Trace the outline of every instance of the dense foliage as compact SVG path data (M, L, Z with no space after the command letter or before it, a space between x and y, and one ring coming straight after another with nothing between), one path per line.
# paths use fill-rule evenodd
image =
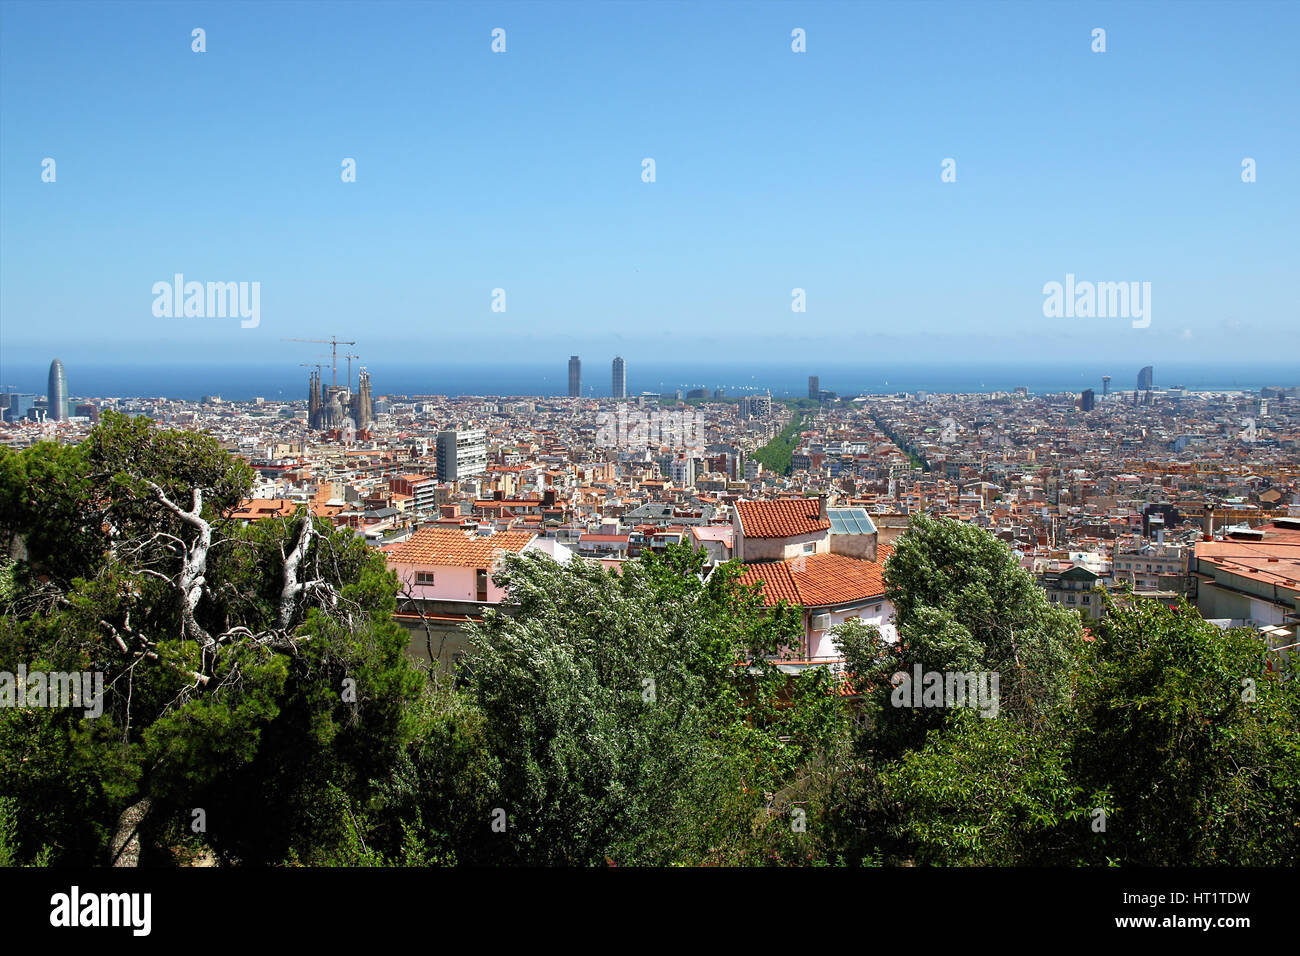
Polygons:
M760 463L768 471L781 475L789 474L792 468L793 452L798 445L804 422L804 413L796 412L793 419L770 441L752 453L751 458Z

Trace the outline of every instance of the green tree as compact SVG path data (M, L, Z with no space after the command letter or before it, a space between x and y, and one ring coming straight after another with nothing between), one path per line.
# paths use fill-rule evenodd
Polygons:
M1300 854L1300 743L1297 686L1292 669L1264 671L1265 646L1253 631L1222 632L1184 603L1173 609L1129 593L1110 601L1091 641L1080 640L1078 619L1049 605L1001 544L981 530L922 518L900 540L885 572L900 627L898 643L885 642L877 629L849 623L838 634L862 702L851 800L841 802L831 823L838 854L849 863L870 857L944 865L1165 865L1178 864L1293 865ZM927 670L999 669L1012 697L990 718L967 709L891 707L892 674L915 663Z
M0 619L0 669L103 674L103 716L89 718L82 709L14 707L0 713L0 792L13 796L23 817L25 852L48 843L60 863L169 862L171 848L201 842L223 859L273 863L294 850L309 858L345 845L365 822L370 783L408 743L423 682L404 655L406 635L392 620L396 579L363 543L300 514L243 528L228 515L251 485L251 472L206 435L158 429L152 422L108 413L83 444L69 448L40 444L0 459L0 498L15 509L4 516L15 561L7 573Z
M872 698L871 713L875 719L871 745L888 757L921 745L927 732L943 724L943 709L890 706L894 672L913 673L917 664L925 672L984 672L998 675L999 715L1034 725L1051 721L1069 697L1071 666L1084 645L1079 617L1051 603L1031 575L1022 568L1005 544L981 528L962 522L916 515L886 564L884 578L895 613L898 642L885 642L875 629L851 629L841 637L850 671L858 675L862 691Z
M790 639L798 618L788 609L768 614L756 593L735 586L736 568L720 569L701 581L703 554L681 547L625 565L620 574L578 559L564 566L539 555L508 556L498 577L516 608L509 614L491 614L474 631L475 647L468 660L471 694L483 714L491 809L504 812L505 832L494 832L490 815L477 820L480 852L501 861L590 865L609 859L619 863L725 862L762 853L766 799L839 727L839 706L824 674L791 683L767 658Z
M1082 784L1109 793L1112 805L1104 833L1088 834L1080 855L1094 863L1110 859L1137 865L1295 865L1300 858L1300 694L1293 667L1267 672L1265 646L1258 634L1244 629L1223 631L1203 619L1185 601L1171 609L1154 600L1123 596L1112 603L1080 672L1068 754Z
M769 471L779 474L789 474L791 470L793 452L798 446L804 421L803 412L796 412L791 422L787 425L770 441L753 452L752 459L760 463Z

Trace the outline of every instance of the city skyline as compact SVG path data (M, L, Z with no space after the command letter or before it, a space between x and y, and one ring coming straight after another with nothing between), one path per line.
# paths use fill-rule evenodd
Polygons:
M1214 392L1254 391L1268 387L1287 387L1300 380L1300 367L1283 364L1239 366L1172 364L1162 383L1155 384L1153 365L1136 371L1136 388L1109 389L1113 376L1096 367L1028 366L975 367L894 365L875 370L876 375L890 375L895 380L870 381L860 367L821 362L815 367L829 369L835 389L820 389L821 375L804 376L802 365L678 365L645 367L648 375L636 389L627 385L625 360L616 356L609 391L581 383L581 357L570 356L566 390L560 390L565 377L544 375L548 366L535 364L473 369L459 364L449 380L446 367L421 373L408 366L379 365L382 395L521 396L526 395L596 399L681 393L708 392L712 396L766 393L783 397L802 397L805 380L808 399L914 393L970 395L1026 391L1032 394L1082 393L1101 385L1100 396L1151 389ZM57 366L64 391L63 406L70 415L75 399L154 397L193 400L201 394L238 402L260 397L270 401L297 400L300 378L277 363L259 368L263 377L253 386L247 376L258 373L258 367L231 368L220 363L166 369L171 377L151 375L149 382L173 382L156 388L106 387L103 366L76 367L92 386L70 393L64 364L57 359L41 375L46 391L33 387L34 369L14 377L24 384L4 383L0 408L15 400L14 411L20 419L35 406L45 416ZM306 392L308 419L313 428L368 428L372 420L372 369L360 367L357 388L324 385L320 364L297 363L310 369ZM108 370L114 386L135 380L132 368ZM618 362L623 362L620 393ZM424 383L415 388L412 376Z

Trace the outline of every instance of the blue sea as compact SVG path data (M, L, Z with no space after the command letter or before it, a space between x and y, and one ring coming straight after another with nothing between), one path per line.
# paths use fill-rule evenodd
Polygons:
M927 391L935 393L1008 391L1022 385L1034 393L1093 390L1101 394L1103 375L1112 375L1111 391L1133 390L1139 368L1131 362L974 364L899 363L797 363L683 362L638 364L631 354L626 357L628 394L723 387L729 396L768 390L777 397L806 397L809 375L819 375L821 389L844 395ZM219 395L228 400L306 398L308 370L293 363L182 362L134 363L90 363L65 360L69 395L75 398L156 397L196 400L205 395ZM567 394L567 358L548 363L460 364L429 362L367 362L374 395L436 395L555 396ZM1255 390L1265 385L1300 385L1300 361L1281 363L1154 363L1156 389L1180 385L1193 390ZM0 360L0 388L43 395L47 386L48 363L11 363ZM608 359L583 363L583 395L609 396L612 375ZM339 382L348 376L345 363L339 362Z

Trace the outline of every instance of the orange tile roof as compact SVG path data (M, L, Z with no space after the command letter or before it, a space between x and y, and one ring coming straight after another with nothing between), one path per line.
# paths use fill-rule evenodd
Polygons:
M775 501L737 501L735 507L745 536L755 538L780 538L796 536L816 531L828 531L830 527L829 519L820 519L818 498L801 498Z
M744 584L763 584L764 604L772 606L783 600L790 604L811 607L839 605L884 595L886 589L883 579L884 563L893 552L892 546L880 545L878 549L878 561L873 561L844 555L825 553L785 562L764 562L746 566L740 580ZM802 570L796 571L795 564L802 560Z
M501 532L488 536L466 534L458 528L426 527L415 532L410 538L387 551L387 560L392 563L441 567L469 567L481 569L490 568L498 552L505 551L519 552L537 536L530 532Z
M298 505L289 499L279 498L266 499L262 498L254 498L241 501L239 505L231 514L231 518L237 520L255 520L271 517L291 516L296 513Z
M1196 542L1194 550L1196 559L1206 561L1234 574L1293 591L1300 590L1300 529L1267 524L1254 529L1265 533L1261 539L1229 539Z

